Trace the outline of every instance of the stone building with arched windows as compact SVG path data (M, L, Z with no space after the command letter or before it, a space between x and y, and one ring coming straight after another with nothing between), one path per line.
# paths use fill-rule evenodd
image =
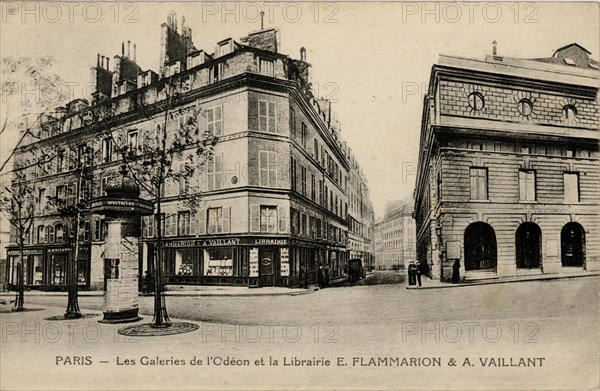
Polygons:
M433 277L450 282L457 260L461 279L477 279L529 275L597 271L599 264L599 195L600 181L598 131L600 124L598 97L599 76L598 62L590 58L590 52L575 43L557 50L551 58L518 59L489 54L484 60L444 56L432 68L428 92L424 99L418 172L414 196L418 259L429 264Z

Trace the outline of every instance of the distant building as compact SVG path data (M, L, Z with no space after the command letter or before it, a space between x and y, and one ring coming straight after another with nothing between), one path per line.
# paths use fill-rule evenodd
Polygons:
M428 94L424 98L419 162L415 193L418 258L429 264L434 277L449 282L455 261L460 262L460 276L469 279L598 270L600 240L598 207L600 182L598 130L600 126L598 98L599 79L598 62L590 58L590 52L575 43L557 50L551 58L518 59L499 56L495 53L481 60L444 56L432 68Z
M368 188L355 158L350 165L348 148L342 139L339 125L333 120L330 102L315 98L311 89L311 66L302 47L299 60L279 52L280 32L271 28L254 32L238 41L230 38L218 42L214 50L206 51L194 47L191 29L181 23L179 30L175 14L171 13L161 28L160 73L141 69L136 62L136 44L127 43L109 65L109 57L100 56L92 70L93 92L90 101L79 99L43 118L39 125L41 140L33 139L17 151L17 159L33 146L55 148L63 156L80 153L82 145L95 150L93 196L103 196L105 186L117 173L121 164L110 139L101 135L108 127L139 146L138 130L155 129L164 113L162 91L167 80L177 82L181 110L200 104L206 115L199 122L200 129L219 137L214 156L203 172L190 180L203 192L203 206L195 210L182 209L179 200L187 194L185 183L166 182L163 206L163 233L164 275L167 284L216 284L250 286L299 286L301 277L314 282L319 265L329 265L331 277L344 276L349 255L348 190L351 176L353 193L360 192L360 207L350 213L362 228L353 239L361 243L357 251L367 253L364 232L369 232ZM76 193L75 168L61 158L53 162L50 175L38 175L35 180L37 207L33 230L27 240L26 285L33 288L62 289L65 285L66 264L72 255L64 236L64 229L56 210L45 202L48 195ZM78 264L79 282L84 288L101 289L103 285L103 258L106 228L104 216L91 214L83 224ZM141 229L140 272L152 271L154 250L157 243L153 218L144 217ZM18 255L13 240L7 269L14 270ZM114 116L105 121L97 112L104 107L114 108ZM185 116L175 116L167 126L175 130ZM148 104L142 109L138 106L141 95ZM173 164L176 170L184 163L182 158ZM14 285L16 281L10 272L8 282Z
M375 224L375 263L376 269L406 269L409 263L416 260L415 231L415 223L412 214L414 208L412 200L389 202L383 219Z

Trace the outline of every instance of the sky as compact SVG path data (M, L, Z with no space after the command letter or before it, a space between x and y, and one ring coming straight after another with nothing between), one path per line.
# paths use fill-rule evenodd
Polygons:
M108 2L104 3L54 2L31 4L2 2L0 31L0 56L23 56L38 57L51 54L58 60L53 70L72 85L75 99L85 94L84 85L90 81L90 66L95 65L97 52L111 57L120 53L122 41L129 40L137 45L137 62L144 69L159 70L160 24L166 21L169 10L176 11L179 22L185 15L185 24L192 28L195 46L212 53L217 42L228 37L237 39L261 28L259 12L264 11L264 26L279 28L282 52L298 59L301 46L307 49L307 61L311 63L315 95L331 99L342 125L342 135L354 152L368 180L371 197L377 217L383 215L387 202L411 196L414 188L419 142L423 95L426 91L431 69L441 54L483 59L492 49L492 41L497 41L498 54L510 57L533 58L551 56L557 48L576 42L589 50L596 60L600 51L599 5L592 3L483 3L408 3L388 2L300 3L296 2L250 3L180 3ZM16 138L13 134L2 134L0 150L4 157Z

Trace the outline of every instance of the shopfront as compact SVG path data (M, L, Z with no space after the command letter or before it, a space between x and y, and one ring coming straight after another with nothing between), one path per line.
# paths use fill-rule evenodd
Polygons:
M24 286L28 288L33 288L40 287L43 283L43 248L27 248L23 250L24 264ZM13 288L17 286L19 281L19 277L20 267L18 266L20 258L20 249L9 249L7 252L7 281L9 288Z
M28 289L55 290L62 290L67 288L67 263L71 258L72 249L70 247L62 246L57 247L45 246L43 247L27 248L23 250L24 258L24 286ZM20 250L16 248L7 249L8 262L7 263L7 282L10 289L14 289L18 286L20 266L19 268ZM87 288L89 285L90 245L82 245L79 250L78 259L78 283L81 288Z
M288 238L260 238L244 237L242 238L222 238L183 240L167 240L162 243L163 267L166 284L230 285L249 286L290 286L289 242ZM148 241L146 245L147 262L144 269L153 274L153 260L156 243Z

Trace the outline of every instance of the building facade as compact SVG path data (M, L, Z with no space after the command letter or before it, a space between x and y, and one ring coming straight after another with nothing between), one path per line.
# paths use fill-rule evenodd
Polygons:
M371 270L374 266L374 213L373 206L370 200L368 184L367 180L355 157L350 148L347 149L347 158L349 162L350 168L348 175L348 228L349 244L348 242L349 259L354 259L359 258L363 260L363 265L367 270Z
M137 143L143 131L158 126L164 113L162 89L167 82L177 86L179 107L169 126L175 130L185 118L186 109L200 106L205 114L200 118L198 126L218 138L213 157L188 183L167 182L162 202L163 252L163 273L167 284L224 284L248 286L297 286L305 281L314 282L319 265L328 265L332 277L344 276L348 257L348 183L351 170L346 143L342 140L339 127L332 119L331 103L315 98L311 90L311 66L306 60L306 50L302 47L299 60L279 52L279 32L274 29L262 29L238 40L228 39L218 42L213 53L194 47L191 29L177 24L176 15L172 12L161 28L160 71L143 70L136 64L136 45L123 44L121 55L115 56L110 70L109 57L99 56L91 77L96 88L90 100L76 100L40 122L41 141L34 140L19 149L16 157L25 156L32 147L48 146L75 154L83 144L93 151L94 185L90 190L96 197L104 194L103 188L118 172L121 163L110 138L102 136L109 129ZM55 209L45 203L45 195L73 191L75 180L71 167L55 161L49 175L34 176L38 213L27 246L27 286L48 288L65 287L64 268L71 251L64 246L64 230ZM103 263L105 224L103 216L90 214L83 226L79 265L80 285L101 290L104 278ZM157 243L153 218L142 218L139 271L153 271L153 257ZM187 194L188 185L199 189L202 195L202 206L194 210L182 208L180 200ZM14 245L9 251L9 270L14 269L17 253ZM98 112L109 106L114 114L106 120ZM174 169L186 163L175 160ZM366 181L360 185L367 197ZM139 107L140 96L146 104ZM17 281L9 276L9 284Z
M460 262L460 277L468 279L598 270L599 244L599 171L598 132L600 123L598 101L598 62L590 58L587 50L576 44L571 44L556 51L552 57L536 59L516 59L489 54L484 60L442 56L432 69L428 94L424 97L419 163L415 194L415 209L418 259L429 264L433 276L444 281L451 280L453 265Z
M375 241L376 245L375 254L375 267L378 269L385 269L406 270L410 262L416 261L415 232L415 222L412 216L414 207L412 199L402 201L392 202L388 205L383 219L375 224Z

